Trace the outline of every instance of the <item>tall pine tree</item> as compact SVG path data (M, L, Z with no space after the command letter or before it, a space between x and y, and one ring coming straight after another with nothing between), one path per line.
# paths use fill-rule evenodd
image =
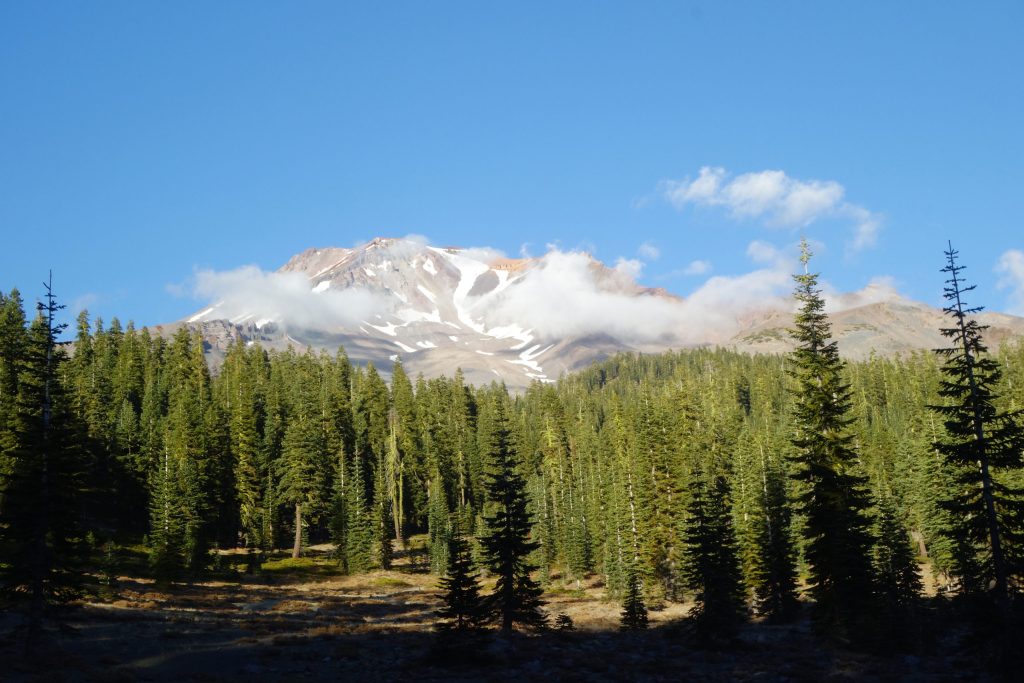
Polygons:
M54 316L63 306L57 304L50 283L45 283L46 295L35 318L18 348L17 340L5 339L0 364L8 367L13 353L17 371L17 394L13 408L8 414L12 428L7 440L8 463L0 476L3 494L0 509L0 590L9 599L27 599L31 634L35 634L47 605L72 599L80 594L82 586L81 566L87 552L80 516L81 504L80 495L85 466L81 444L85 434L72 413L60 377L65 355L55 340L65 326L54 323ZM20 317L9 309L4 318L8 325Z
M1024 431L1021 412L998 411L996 390L1002 374L998 363L988 355L981 338L985 328L972 317L982 307L969 307L962 296L975 288L967 285L961 276L965 267L957 263L958 252L950 246L946 253L947 263L942 272L949 274L944 291L948 304L943 311L952 318L952 326L941 329L941 333L953 342L952 346L937 351L945 360L939 393L947 402L932 408L945 418L946 438L936 442L935 447L943 456L957 483L957 493L949 505L959 523L954 530L960 541L957 545L974 551L959 554L957 572L965 591L975 594L990 588L996 603L1005 605L1008 601L1012 577L1019 577L1024 569L1024 493L1006 475L1021 472Z
M815 599L815 615L818 624L840 639L855 637L861 621L870 613L873 579L870 561L871 539L867 514L869 501L853 447L850 388L843 378L843 364L825 311L817 274L808 272L807 265L812 255L806 241L802 241L801 261L805 273L794 276L797 284L795 297L800 305L792 333L797 345L791 357L789 372L793 382L794 462L798 498L805 521L803 530L811 596Z

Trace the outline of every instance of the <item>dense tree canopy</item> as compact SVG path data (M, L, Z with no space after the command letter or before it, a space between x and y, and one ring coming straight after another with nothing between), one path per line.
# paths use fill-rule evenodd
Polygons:
M954 351L944 369L931 352L845 363L839 357L812 273L798 275L797 352L789 358L701 348L654 355L621 354L552 384L536 383L518 396L499 385L468 387L458 371L447 377L410 379L397 364L389 382L372 366L354 367L343 352L269 351L237 341L214 374L206 366L203 339L184 327L167 339L113 320L107 326L82 314L68 361L57 345L51 368L53 423L50 443L74 493L45 523L70 510L65 530L51 537L75 545L79 525L101 537L146 540L155 575L176 579L202 573L217 548L244 546L256 555L287 546L300 555L310 543L334 542L340 568L352 573L389 565L392 549L414 534L427 534L432 571L508 575L526 605L538 583L600 577L610 597L628 602L631 625L641 624L645 606L695 598L739 618L746 607L775 619L793 616L801 582L831 624L870 604L906 604L919 591L918 560L941 586L957 589L997 578L988 519L978 512L966 527L962 508L984 504L973 416L981 415L1000 537L1005 591L1015 591L1020 582L1019 445L1009 427L1024 402L1024 347L1010 342L991 355L972 339L981 328L965 328L977 389L964 383L965 354ZM36 504L19 482L37 477L40 397L47 334L38 321L29 324L18 292L0 297L0 526L6 591L27 585L15 557Z

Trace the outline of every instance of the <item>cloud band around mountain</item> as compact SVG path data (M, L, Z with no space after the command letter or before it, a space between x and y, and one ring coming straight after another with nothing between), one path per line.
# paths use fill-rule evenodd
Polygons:
M603 267L584 251L560 249L552 245L513 283L493 295L464 301L473 317L488 329L515 326L548 340L603 335L636 347L725 343L755 316L793 309L791 274L797 265L793 248L780 249L763 242L752 242L747 255L758 266L749 273L711 276L685 299L646 291L636 282L644 263L621 257L613 268ZM361 286L323 287L313 284L308 275L300 272L266 272L252 265L229 271L197 271L192 284L193 295L215 307L208 315L239 322L273 320L287 327L334 333L344 330L355 333L364 321L395 315L407 303L382 291ZM878 281L858 293L840 295L825 286L829 309L835 311L874 301L900 298L889 282ZM387 258L412 258L427 249L427 241L395 241L388 249ZM497 250L479 248L460 250L461 257L489 263ZM699 262L689 264L693 273L706 272L710 265Z

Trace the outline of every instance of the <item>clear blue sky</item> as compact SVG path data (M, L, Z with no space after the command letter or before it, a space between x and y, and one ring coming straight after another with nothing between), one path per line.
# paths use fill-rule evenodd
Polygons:
M423 234L438 244L493 246L515 255L526 242L536 254L549 242L592 249L605 261L635 257L642 241L657 246L660 259L647 252L643 281L686 295L710 275L740 274L756 267L745 253L751 240L790 245L802 229L827 247L816 261L826 278L842 289L858 289L875 276L891 276L905 295L938 304L944 240L953 238L979 287L976 300L995 310L1011 309L1011 289L996 289L995 264L1006 251L1024 248L1024 2L785 2L375 3L247 2L5 2L0 9L0 288L19 287L30 301L51 266L62 299L101 315L148 324L173 320L199 308L199 302L169 293L168 285L187 283L195 268L230 269L249 263L273 270L306 246L346 246L377 235ZM745 213L725 200L672 204L663 197L668 181L694 181L703 167L726 168L723 183L747 173L778 169L794 180L841 184L843 202L810 223L784 220L770 211ZM857 208L882 221L874 248L848 249ZM696 259L712 263L709 275L681 274Z

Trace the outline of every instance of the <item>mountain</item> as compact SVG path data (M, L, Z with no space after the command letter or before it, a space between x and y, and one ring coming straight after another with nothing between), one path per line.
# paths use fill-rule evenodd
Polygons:
M949 326L950 322L941 309L904 299L866 304L830 312L833 336L838 342L841 354L846 358L864 359L873 354L881 356L893 356L917 350L930 350L947 346L950 342L939 333L940 327ZM744 329L733 338L729 345L737 350L753 353L785 353L793 348L787 330L792 324L792 315L779 311L773 311L758 322ZM980 323L989 327L984 336L986 344L994 351L1007 340L1024 338L1024 318L998 313L980 313L976 317Z
M274 274L246 268L215 280L208 289L215 303L180 322L156 327L158 332L168 335L183 324L202 330L212 365L217 366L232 339L279 349L289 347L335 350L342 345L355 363L372 362L386 372L399 356L410 374L449 375L461 367L468 382L480 384L499 379L517 390L534 381L548 382L620 351L654 352L691 345L715 345L753 352L778 353L791 349L786 330L791 323L791 303L784 296L749 303L718 302L712 311L662 290L639 286L627 268L610 268L587 255L575 253L537 259L510 259L486 250L431 246L414 240L377 238L359 247L310 249L294 256ZM834 296L832 318L842 352L850 357L864 357L873 352L886 355L941 346L942 311L883 292ZM1024 318L989 313L983 321L992 325L988 338L996 342L1024 334Z

